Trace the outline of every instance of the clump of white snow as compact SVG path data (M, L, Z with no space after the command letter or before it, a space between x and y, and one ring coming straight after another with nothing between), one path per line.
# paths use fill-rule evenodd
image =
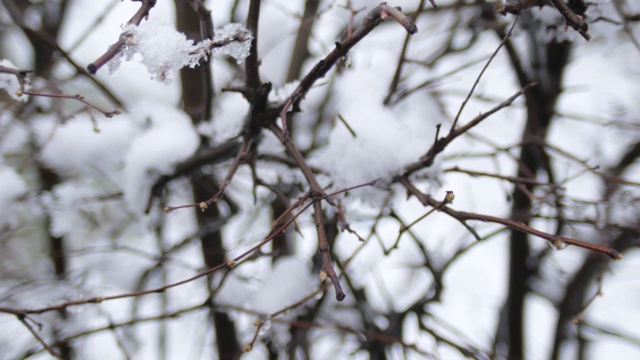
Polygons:
M125 197L131 209L137 212L145 208L151 187L159 175L170 173L174 165L186 159L194 153L199 144L199 136L188 115L176 108L162 103L142 103L132 111L132 115L138 120L145 123L145 127L142 133L133 140L125 156L124 178L124 189Z
M297 88L301 82L298 80L296 80L285 84L281 87L275 87L269 94L269 101L274 102L285 102L289 97Z
M35 128L38 134L39 142L42 147L41 158L45 165L64 175L71 176L99 172L115 180L114 173L122 167L123 156L127 149L132 138L137 132L128 115L124 115L102 122L98 125L100 132L95 131L95 124L88 114L79 114L63 124L58 124L55 116L44 116L38 120Z
M196 44L191 40L187 39L185 35L175 30L174 26L158 19L152 18L138 26L132 25L126 25L121 36L125 38L125 47L122 52L108 63L109 70L112 75L119 68L122 58L129 62L137 53L142 57L141 62L147 69L154 79L169 84L171 74L186 66L193 68L199 65L200 60L206 59L210 51L219 51L236 59L239 63L243 63L245 58L249 55L252 38L251 32L238 24L229 24L215 32L214 39L206 39Z
M273 267L271 273L267 275L261 287L256 291L256 295L250 303L250 308L261 313L270 314L283 309L302 299L310 294L317 283L311 275L308 263L294 257L285 257L277 261Z
M293 257L285 257L278 260L264 280L261 287L256 291L255 295L249 303L249 308L264 314L272 314L288 307L310 295L313 291L318 282L311 275L309 262ZM289 326L281 322L272 322L270 317L266 317L258 336L268 336L277 346L284 347L290 340ZM277 318L281 321L292 320L304 310L304 306L279 314Z
M206 136L212 139L214 143L221 143L236 136L240 135L244 122L249 110L249 103L240 94L228 92L223 92L220 96L216 97L216 107L214 111L214 115L212 120L199 125L198 130L201 134Z
M253 38L250 31L245 28L241 25L236 23L232 23L226 25L221 29L215 31L214 37L213 41L205 40L201 43L210 47L214 43L221 44L228 41L228 44L219 48L219 51L226 55L233 57L240 64L244 63L244 61L249 55L251 47L251 42ZM236 38L239 34L244 40L237 42Z
M354 134L338 119L329 136L327 145L313 156L310 162L314 165L322 168L331 180L333 189L339 189L365 183L380 178L384 184L403 172L403 168L410 163L418 160L432 145L435 126L439 117L434 102L427 97L414 96L407 99L401 107L389 107L382 105L389 85L389 65L397 61L394 55L380 49L372 54L352 53L353 66L344 72L336 81L336 110L352 130Z
M2 184L0 195L0 208L7 210L11 208L11 202L18 197L22 195L26 192L27 188L26 182L24 180L13 168L0 164L0 184Z

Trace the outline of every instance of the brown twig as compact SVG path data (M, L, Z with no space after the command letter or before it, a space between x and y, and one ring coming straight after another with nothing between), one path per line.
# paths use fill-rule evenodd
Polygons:
M512 31L517 23L519 17L516 18L506 34L498 46L488 60L480 72L475 81L461 105L450 129L450 133L454 132L460 117L467 103L473 94L483 75L498 53L512 35Z
M399 230L399 236L403 233L408 230L419 222L423 220L435 211L439 211L444 205L451 204L453 200L449 198L451 193L453 196L453 191L447 191L444 199L436 206L412 222L408 225L403 224ZM397 247L397 241L395 246L393 247Z
M245 140L234 158L226 175L222 182L218 186L218 191L208 199L197 203L175 206L166 206L163 210L168 213L180 209L187 208L198 207L203 211L207 210L209 206L220 199L230 184L233 177L239 167L246 159L248 152L249 143Z
M16 76L19 84L19 88L16 92L16 96L28 95L33 96L76 100L100 112L109 118L121 114L121 110L116 108L114 111L107 111L93 104L85 99L83 94L77 94L73 95L67 94L63 94L43 93L27 89L28 82L27 75L34 71L28 70L13 69L0 65L0 73L4 73L11 74Z
M342 231L346 231L354 235L358 238L359 241L364 242L367 240L360 235L356 231L352 229L348 221L347 221L345 212L343 207L341 201L337 201L337 213L340 224L340 230Z
M314 202L314 217L318 238L318 249L320 253L322 264L320 275L320 280L323 281L328 277L334 285L337 301L343 301L346 295L342 289L336 273L331 259L330 250L331 249L326 236L325 225L323 217L322 205L318 202Z
M47 343L33 328L27 321L27 319L26 315L19 314L21 315L17 315L19 321L23 323L23 324L42 346L46 349L49 354L57 359L62 360L62 359L59 354L57 354L53 348L49 345Z
M100 112L108 118L112 118L113 116L121 114L123 112L117 108L111 111L105 110L91 103L85 99L83 94L77 94L73 95L69 94L60 94L42 93L35 91L27 90L23 90L25 91L20 91L19 95L26 95L44 97L64 99L69 99L76 100Z
M387 106L390 102L392 97L396 90L399 83L402 72L403 65L406 60L406 54L408 47L409 41L412 34L409 32L405 37L402 49L398 60L398 64L395 72L389 87L388 93L383 102ZM412 21L415 23L419 14L422 12L425 0L421 0L417 8L417 10L412 17ZM435 3L431 4L435 7Z
M310 207L314 204L321 201L345 192L368 186L373 186L379 179L346 188L314 198L289 219L281 227L272 229L266 238L234 258L223 263L205 270L188 278L156 288L102 297L95 297L87 299L66 302L61 304L34 309L17 309L4 307L0 307L0 313L6 313L24 317L29 314L40 314L52 311L56 311L73 306L101 303L107 301L128 298L132 298L157 293L161 293L173 288L180 286L211 274L222 269L231 269L235 267L238 262L246 258L261 247L275 238L279 233L283 232L300 216ZM290 206L290 209L295 209L309 197L304 197Z
M343 332L352 333L364 338L390 344L398 344L405 348L410 349L428 358L434 358L433 355L421 349L415 344L408 343L401 338L383 333L362 330L342 325L321 324L298 320L292 321L275 317L299 306L305 302L313 298L318 293L314 293L304 299L304 300L288 306L272 314L263 313L242 307L226 304L218 304L218 307L254 315L258 317L254 324L257 327L263 326L267 318L271 321L288 325L295 328L308 329L334 329ZM251 351L253 347L250 345L256 342L252 341L249 345L249 347L245 347L245 351Z
M437 140L425 155L421 157L419 161L407 166L404 173L400 177L407 177L413 173L423 168L431 166L435 159L436 155L443 151L449 143L459 136L465 133L478 124L501 109L511 105L513 101L523 94L532 87L538 84L534 82L529 84L508 99L493 108L487 112L478 116L459 128L454 129L453 127L446 137L441 138Z
M408 33L412 35L418 32L418 29L411 18L402 13L400 7L392 7L388 5L384 2L379 5L381 9L380 16L382 20L386 20L387 16L392 18L405 28Z
M302 154L297 148L290 138L274 122L267 126L276 136L285 147L286 151L292 158L298 166L305 177L310 186L311 196L314 197L318 197L323 195L324 191L317 181L315 175Z
M490 173L486 172L463 169L457 166L454 167L449 169L445 169L444 172L454 172L463 173L468 175L472 177L477 177L479 176L500 179L511 182L517 184L526 184L544 186L553 186L547 182L541 182L531 178L509 176Z
M95 61L87 66L87 70L91 75L95 75L98 70L122 51L125 45L126 41L124 34L121 34L117 42L110 46L110 48L101 56ZM149 12L155 5L157 0L141 0L141 6L131 19L127 23L127 25L132 25L139 26L142 20L148 17Z
M249 343L243 346L243 351L246 352L250 352L253 348L255 343L258 339L260 331L264 325L266 320L264 319L266 318L261 316L260 318L256 319L254 323L255 327L254 335Z
M119 107L123 107L123 104L118 97L101 82L91 75L79 64L74 60L66 50L61 48L55 37L45 31L32 29L24 21L24 16L14 2L2 1L6 8L14 23L21 28L24 33L29 37L35 39L60 53L73 68L75 68L77 73L86 77Z
M497 13L504 16L508 13L516 15L520 14L522 10L534 7L541 7L548 4L548 0L524 0L509 2L508 0L504 3L500 2L496 2L495 7Z
M56 346L62 343L67 342L85 337L88 335L96 334L105 331L113 331L119 328L130 327L134 325L152 322L160 320L175 319L184 314L203 309L209 306L205 303L199 304L178 310L164 313L160 315L155 316L137 317L131 320L120 322L110 322L107 325L91 329L80 331L76 333L68 335L61 339L59 339L51 344L51 346ZM42 350L40 351L36 351L33 355L39 354Z
M505 15L508 13L516 15L520 14L521 11L532 7L542 7L549 4L552 4L564 18L567 25L571 27L575 30L588 41L591 37L588 33L588 25L584 20L584 14L578 14L567 5L564 0L522 0L509 3L496 2L496 12L501 15Z
M350 49L360 41L383 21L390 17L399 22L409 33L414 34L419 30L411 20L397 9L389 6L383 2L370 11L364 19L362 25L348 37L341 41L337 41L334 48L324 59L319 61L314 67L301 81L299 85L290 96L286 102L280 114L283 126L282 130L286 133L287 113L299 112L299 103L318 79L323 78L330 69L335 65L337 61L348 53Z
M149 213L154 198L161 198L165 188L168 183L173 180L189 174L205 165L210 165L227 159L232 157L239 152L241 145L237 140L231 140L213 148L202 149L191 157L176 166L171 174L162 176L155 182L151 189L145 213ZM169 207L167 210L171 211L177 209ZM192 204L192 206L197 206L197 204Z
M314 217L318 238L318 247L322 260L321 279L328 276L335 288L337 301L342 301L345 295L341 287L330 257L330 247L326 236L322 208L320 203L314 200L322 198L327 198L322 188L317 181L313 172L306 162L303 156L285 132L278 127L275 123L270 123L269 128L276 136L285 147L288 153L296 163L305 177L310 187L309 195L314 201Z
M18 79L20 84L24 84L22 83L26 81L26 75L34 71L28 70L23 70L15 69L7 67L0 65L0 73L5 73L15 75Z
M247 89L255 91L261 86L261 81L259 69L260 61L258 54L258 29L260 14L261 0L251 0L249 6L246 25L247 28L253 35L250 52L248 56L245 60L246 84Z
M570 26L580 34L584 39L588 41L591 37L588 33L588 24L584 21L584 17L575 13L563 0L549 0L565 19L566 20L566 24Z
M535 229L519 221L487 215L454 210L448 207L444 206L440 210L461 222L465 222L471 220L496 223L526 233L542 238L550 242L550 244L559 249L563 248L567 245L573 245L604 254L615 260L622 260L622 255L616 250L609 247L590 243L564 236L551 234ZM405 177L401 182L408 192L413 195L424 205L428 205L434 207L439 206L440 202L421 192Z
M264 83L256 90L251 90L246 93L251 105L243 130L243 141L237 154L231 164L224 179L218 186L218 191L208 199L199 203L168 207L164 208L165 212L169 212L182 208L199 207L203 212L212 204L220 199L230 184L240 165L248 162L253 168L255 160L257 156L257 144L261 132L264 127L277 116L268 106L268 95L271 90L271 83Z

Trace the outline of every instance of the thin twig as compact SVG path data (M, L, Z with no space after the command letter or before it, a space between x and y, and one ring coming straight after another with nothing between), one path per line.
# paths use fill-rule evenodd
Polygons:
M317 197L313 199L303 207L280 227L272 229L266 238L234 258L223 263L205 270L188 278L169 284L151 289L114 295L66 302L61 304L34 309L16 309L4 307L0 307L0 313L6 313L24 317L29 314L40 314L52 311L56 311L73 306L101 303L105 301L137 297L150 294L161 293L173 288L180 286L211 274L222 269L232 269L238 262L247 257L258 249L272 240L279 234L283 232L300 216L310 207L317 202L333 197L340 194L364 187L370 186L374 186L378 179L369 182L338 190L334 192ZM290 206L291 209L297 208L301 203L297 202Z
M20 91L20 95L28 95L33 96L54 98L65 99L69 99L76 100L102 113L105 117L110 118L116 115L119 115L123 112L117 108L111 111L105 110L93 104L85 99L83 94L61 94L41 93L36 91L28 90Z
M547 233L533 228L519 221L482 214L472 213L454 210L444 205L440 210L461 222L465 222L469 220L497 223L519 231L533 235L547 240L552 245L558 249L562 249L567 245L573 245L604 254L615 260L622 260L622 255L618 251L610 247L590 243L564 236ZM408 192L416 197L423 205L438 206L440 202L421 192L405 178L401 182Z
M478 76L470 90L465 99L462 103L451 127L450 132L451 134L455 129L463 110L471 97L472 96L484 73L492 62L500 50L505 44L510 37L512 36L512 32L520 16L517 16L506 35L493 53L488 60Z
M29 331L36 339L47 351L49 354L57 359L62 360L62 359L59 354L57 354L53 348L49 345L47 343L33 328L30 324L26 321L27 317L23 315L19 315L17 316L19 320L19 321L23 323L24 325Z
M357 44L361 40L383 21L390 17L399 22L408 32L413 33L417 32L417 28L409 18L398 10L389 6L385 3L381 3L369 12L363 21L362 25L348 37L341 41L336 42L335 47L324 59L319 61L309 73L301 80L299 85L290 96L285 103L280 115L282 120L282 129L286 134L287 113L299 112L299 103L318 79L323 78L326 74L337 62L341 58L347 54L351 48Z
M87 66L87 70L91 75L95 75L98 70L121 52L125 45L126 41L125 36L121 35L116 43L115 43L101 56L95 61ZM156 5L156 0L141 0L141 6L131 19L127 23L127 25L132 25L139 26L142 20L148 17L149 11Z
M487 112L479 115L461 127L456 129L453 128L446 137L438 139L425 155L421 157L419 161L411 164L405 167L405 173L400 177L406 177L419 170L431 166L435 159L436 155L443 151L447 145L456 138L470 130L472 128L498 111L512 104L514 100L523 94L532 87L538 84L534 82L529 84L508 99L493 108Z

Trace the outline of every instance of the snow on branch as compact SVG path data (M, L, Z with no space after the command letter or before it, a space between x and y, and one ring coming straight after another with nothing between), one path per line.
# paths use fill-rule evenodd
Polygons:
M359 42L383 21L392 18L405 28L409 34L413 35L418 32L418 28L409 17L402 13L400 7L391 7L386 2L382 2L370 11L364 19L361 26L349 36L341 41L335 43L336 47L324 59L317 63L311 71L301 80L299 85L286 102L282 110L281 115L283 127L283 131L286 132L286 120L287 112L290 111L289 114L299 111L299 103L317 80L323 77L337 62L341 58L347 54L349 50ZM435 1L430 1L433 6L435 7Z
M117 71L123 58L127 61L132 60L135 54L140 54L142 58L141 62L146 66L152 78L167 84L171 82L169 75L174 72L186 66L195 67L213 51L218 51L235 58L240 65L249 54L253 36L251 32L239 24L228 24L221 29L215 31L213 39L207 39L195 44L171 25L156 19L148 19L148 14L151 8L155 5L156 1L144 0L142 6L134 16L123 26L123 30L117 42L111 45L107 51L95 61L87 66L88 72L94 75L102 66L107 65L111 74ZM149 20L142 24L143 19Z
M213 39L206 39L196 44L191 40L187 39L185 35L175 30L172 25L156 19L151 19L139 26L131 25L126 25L121 36L125 39L125 44L118 55L114 56L107 64L110 74L115 73L121 64L122 59L129 61L133 59L136 53L142 56L141 63L146 67L152 78L165 83L170 83L170 74L184 67L196 67L213 51L219 51L236 59L239 64L243 63L250 50L252 34L240 24L229 24L216 31Z

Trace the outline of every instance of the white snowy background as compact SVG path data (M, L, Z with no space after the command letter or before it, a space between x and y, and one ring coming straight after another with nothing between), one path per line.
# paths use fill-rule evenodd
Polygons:
M0 307L35 308L97 296L109 296L133 291L140 274L154 264L161 247L167 249L198 231L192 210L180 210L165 215L157 205L147 216L144 212L152 183L194 152L203 133L216 145L238 135L249 107L238 93L224 93L216 97L213 122L195 128L179 106L179 79L175 60L161 70L148 65L159 55L140 51L112 72L102 68L96 76L125 102L123 114L110 118L79 113L61 124L58 114L46 112L22 122L12 118L9 108L0 111ZM326 144L309 156L309 163L325 170L320 184L334 190L382 178L377 187L351 191L345 201L349 223L359 234L367 234L390 189L398 194L391 200L397 215L408 224L428 211L414 199L406 200L402 189L390 180L431 146L437 123L447 131L465 96L500 40L491 32L482 33L474 47L432 67L412 66L405 87L444 75L473 60L484 59L437 83L438 99L419 91L392 108L382 105L394 72L406 31L394 22L378 27L350 52L346 69L334 79L331 111L342 116L357 135L355 139L339 120L329 131ZM605 168L640 137L637 116L640 110L640 51L618 27L601 21L591 26L592 41L587 42L570 29L565 36L576 42L558 106L558 116L549 132L549 143ZM509 156L475 157L469 155L494 151L481 138L488 138L497 146L513 146L519 141L525 120L522 98L473 129L472 134L455 140L417 184L437 199L448 189L456 192L453 209L508 217L511 184L442 171L454 167L513 175L517 165ZM482 350L489 350L506 292L508 253L506 231L474 246L447 271L442 301L428 309L436 319L460 332L456 335ZM346 231L337 238L336 253L343 261L358 252L346 271L366 292L372 312L401 311L425 295L433 278L420 265L423 260L412 241L405 239L387 256L383 252L396 242L398 223L384 220L376 229L379 237L363 243ZM295 255L278 261L273 268L268 258L245 263L232 271L215 300L229 307L271 314L307 296L320 286L317 274L311 273L311 258L318 249L312 216L304 215L298 221L301 233L296 236ZM631 359L640 357L640 282L637 277L640 261L637 252L630 252L606 272L601 294L589 308L586 319L629 336L630 340L596 334L589 358ZM143 318L198 305L208 296L204 278L167 291L168 310L157 295L72 307L70 318L62 323L53 312L39 316L46 334L54 329L68 335L129 320L135 301ZM90 64L114 42L140 3L127 1L71 1L59 44L81 64ZM283 83L298 23L292 14L302 14L304 1L263 1L259 45L262 81L271 81L282 100L296 85ZM225 245L233 258L267 236L269 194L261 189L254 205L249 170L242 167L227 190L242 208L224 229ZM151 322L119 331L121 346L109 330L86 336L74 344L85 359L121 359L123 346L138 359L158 359L158 326ZM168 359L211 359L213 346L204 308L168 322ZM497 54L460 118L463 123L519 91L505 53ZM445 259L461 247L476 242L466 229L444 214L435 213L414 227L436 259ZM557 316L552 301L531 293L527 300L527 354L530 359L548 359ZM340 1L323 1L320 9L327 9L317 21L305 72L330 51L350 17ZM423 58L445 40L453 17L471 16L463 12L428 12L417 20L418 31L409 48L409 58ZM587 251L570 246L554 254L540 292L554 300L562 297L559 277L576 270ZM0 313L0 351L2 359L16 359L30 346L40 347L15 316ZM198 241L194 241L172 256L164 279L157 278L155 287L190 277L204 267ZM344 342L340 333L321 328L312 347L314 358L367 358L354 341ZM51 214L50 233L64 238L70 255L67 281L54 281L43 230L43 215ZM38 160L63 176L63 182L50 192L40 193L28 166L14 160L36 147ZM11 55L1 65L29 69L33 57L19 29L9 28L2 35L3 53ZM447 360L462 355L419 332L416 318L405 320L406 341ZM602 193L598 177L586 173L565 184L568 197L597 202ZM333 299L333 290L320 320L357 329L362 321ZM106 109L114 108L89 82L80 78L60 83L67 93L83 93L85 98ZM309 113L324 100L328 75L301 103L303 112L294 118L301 128L316 114ZM627 187L617 206L617 223L638 219L637 187ZM229 53L212 53L216 90L238 81L231 66L221 59ZM173 2L159 1L141 28L174 24ZM242 311L232 311L243 344L252 340L256 316ZM193 202L186 179L172 182L168 202L175 205ZM303 179L299 173L285 168L264 166L259 171L264 180ZM233 1L208 1L217 28L229 22L228 15ZM282 346L289 335L285 324L272 321L263 334ZM582 171L574 162L558 157L553 164L564 179ZM281 154L282 148L274 137L266 135L259 149L267 153ZM171 40L151 46L157 54L180 53ZM12 96L17 88L10 76L1 74L0 85ZM265 350L259 341L253 351L244 355L246 359L264 359ZM417 6L418 0L400 0L389 3L409 11ZM54 73L65 80L73 71L62 60ZM597 10L615 19L612 3L599 1ZM473 223L482 236L499 229L497 225ZM80 107L75 101L61 101L62 113L72 113ZM373 7L377 1L351 1L353 8ZM286 321L305 311L302 307L277 318ZM533 226L553 233L555 224L536 222ZM545 18L558 14L547 8L533 11ZM244 20L249 1L241 1L238 10ZM535 249L549 246L544 240L533 238ZM638 180L637 165L625 178ZM575 211L592 212L594 207L577 205ZM157 81L168 68L170 81ZM525 41L517 27L513 41ZM34 99L46 109L52 100ZM568 348L562 353L571 359L576 349ZM639 6L627 3L630 13L639 12ZM394 350L389 358L403 357L401 349ZM353 305L353 294L347 293L345 305ZM160 221L164 224L162 234L153 233ZM41 351L31 359L51 358ZM310 139L302 137L295 140L308 145ZM441 7L452 2L439 0Z

